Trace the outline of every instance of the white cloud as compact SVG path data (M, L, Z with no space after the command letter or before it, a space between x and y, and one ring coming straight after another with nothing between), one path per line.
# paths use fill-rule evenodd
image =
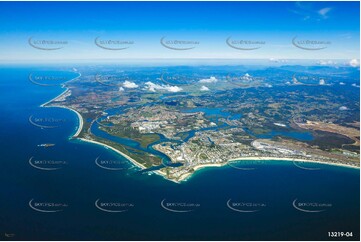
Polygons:
M335 65L336 63L336 62L329 60L321 60L317 62L319 65Z
M171 92L178 92L183 90L183 89L177 86L168 86L170 87L166 87L166 91L167 90Z
M297 15L301 16L304 21L315 21L324 20L328 18L329 16L330 11L331 13L332 8L328 7L325 7L318 10L314 8L312 3L308 3L302 2L303 3L297 2L295 4L295 9L291 10L290 11Z
M283 59L271 58L269 58L269 61L277 63L286 63L287 61Z
M165 90L171 92L179 92L183 90L182 88L177 86L163 85L159 85L152 82L146 82L145 85L146 85L146 89L150 91L155 92L158 90Z
M345 85L345 83L344 82L340 82L339 85Z
M139 86L133 82L127 81L126 80L123 84L123 87L128 88L136 88Z
M349 109L345 106L342 106L338 109L341 111L345 111Z
M327 7L325 8L323 8L318 11L318 14L322 16L324 18L328 18L328 15L327 15L331 10L331 8Z
M123 92L125 89L123 87L119 87L119 92Z
M209 91L209 88L205 86L202 86L200 89L200 91Z
M326 84L324 79L320 79L319 81L319 85L325 85Z
M360 66L360 63L358 59L353 59L349 61L349 65L353 67L357 67Z
M242 80L251 81L252 80L252 76L250 74L246 73L245 75L241 77Z
M354 83L350 86L357 87L359 88L360 86L355 83Z
M202 79L198 82L203 83L214 83L218 81L217 78L216 78L213 76L209 77L211 78L206 79Z

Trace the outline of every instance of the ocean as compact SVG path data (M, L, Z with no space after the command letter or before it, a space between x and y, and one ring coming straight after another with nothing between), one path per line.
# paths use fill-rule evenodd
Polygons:
M342 239L359 240L360 178L359 169L309 163L306 167L318 169L302 169L291 162L283 161L267 161L255 164L253 170L240 170L228 166L199 170L185 182L176 184L152 173L142 173L118 154L101 146L69 138L76 132L78 121L75 112L62 108L43 108L39 106L65 91L60 85L38 85L28 80L31 73L51 73L50 67L1 66L0 71L1 145L0 194L0 240L7 240L327 240L330 232L342 232L346 235ZM98 160L118 162L123 169L108 170L99 166ZM61 76L70 79L77 75L65 69ZM45 143L54 143L53 147L39 147Z

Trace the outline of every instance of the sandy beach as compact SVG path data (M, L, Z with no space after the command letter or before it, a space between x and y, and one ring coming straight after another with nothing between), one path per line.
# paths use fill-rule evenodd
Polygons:
M46 106L55 100L59 98L69 91L69 90L67 87L63 92L54 98L40 105L40 107L50 108L54 107L63 108L70 110L76 113L77 117L78 117L79 123L76 133L71 137L73 138L77 138L80 133L82 129L83 125L83 119L79 112L71 108L61 105ZM68 81L76 80L74 79L81 77L81 73L76 73L80 75ZM65 86L63 83L62 88L66 87Z
M96 141L82 138L78 138L78 139L83 141L86 142L97 144L109 149L110 149L123 156L130 161L136 166L142 169L146 169L146 167L135 160L127 155L116 149L115 148L103 143Z
M63 95L68 91L70 90L67 87L62 93L50 100L40 105L40 107L44 107L48 104L59 98ZM74 80L80 77L81 77L81 73L77 73L79 72L76 73L80 75L66 82L74 81L72 80ZM65 88L65 85L63 84L60 86L63 88Z
M78 112L74 109L64 106L60 105L55 105L50 107L55 107L67 109L76 113L79 122L78 127L75 134L71 137L73 138L77 138L82 130L83 126L83 119L79 112Z
M143 169L147 169L147 167L146 167L129 156L120 151L115 148L103 143L97 141L81 138L77 138L82 141L96 144L112 150L117 153L129 160L129 162L130 162L137 167ZM169 179L166 177L166 173L159 170L155 170L150 172L155 173L161 176L165 179L176 183L180 183L179 182L175 180Z
M68 92L69 90L67 87L66 90L54 98L49 101L48 101L41 105L39 106L42 107L48 108L55 107L67 109L74 112L77 115L79 123L78 127L75 134L70 138L77 138L82 141L97 144L102 146L108 149L110 149L121 155L127 159L136 166L142 169L146 169L146 167L127 155L116 149L106 144L96 141L82 138L78 138L78 137L82 130L83 126L84 123L83 118L79 112L69 107L61 105L57 105L47 106L47 105L56 100ZM68 81L72 81L82 76L79 72L79 76ZM163 175L163 173L161 172L156 172L159 174ZM66 86L62 85L63 89Z
M301 159L295 158L297 159L291 158L286 158L268 157L240 157L242 158L237 158L229 160L228 162L231 161L253 160L275 160L293 162L300 162L311 163L315 163L327 165L340 166L344 167L351 168L359 169L360 167L350 165L346 164L329 162L317 161L313 160Z
M55 100L59 98L66 93L69 89L67 87L66 90L65 90L60 94L54 98L49 101L46 102L40 105L40 107L46 107L46 105L47 105ZM64 88L64 85L62 85L62 88Z
M193 167L194 172L187 172L181 175L177 180L169 179L166 177L166 173L160 170L156 171L151 171L163 177L168 180L178 183L185 181L195 173L195 172L204 168L215 167L221 167L227 165L230 161L256 160L281 161L294 162L298 162L315 163L327 165L339 166L357 169L359 169L359 167L346 164L327 162L318 161L302 159L285 158L269 157L241 157L237 158L231 159L224 163L204 164L200 164ZM46 106L66 93L70 89L66 88L67 89L56 97L45 103L39 106L44 107L55 107L64 108L75 112L79 120L79 124L75 134L71 138L77 138L82 141L100 145L108 149L110 149L124 157L130 161L135 166L142 169L146 169L146 167L129 156L109 145L93 140L82 138L78 138L78 137L82 130L83 126L83 118L80 113L73 109L65 106L61 105ZM72 80L79 78L81 76L80 72L78 77L71 79Z
M241 158L237 158L231 159L224 163L206 164L197 165L193 167L194 172L191 173L189 172L182 174L178 179L179 182L185 181L189 178L197 171L204 168L217 167L221 167L227 165L228 165L228 163L232 161L255 160L281 161L294 162L316 163L318 164L329 165L345 167L350 168L359 169L360 167L345 164L337 163L325 162L317 161L302 159L285 158L269 157L239 157Z
M83 125L83 119L79 112L76 111L76 110L68 108L68 109L73 111L77 114L79 122L78 128L76 132L73 136L73 138L74 138L78 137L81 131L82 131Z

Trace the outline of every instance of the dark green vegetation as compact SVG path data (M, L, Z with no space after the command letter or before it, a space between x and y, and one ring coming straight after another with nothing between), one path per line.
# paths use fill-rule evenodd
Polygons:
M294 148L306 146L332 153L350 152L354 155L359 152L358 136L360 108L359 97L359 70L349 67L341 67L337 68L317 66L308 67L300 66L260 67L229 66L209 67L169 67L161 68L155 67L141 68L109 66L103 70L86 68L80 70L82 77L66 84L72 92L61 104L77 110L84 117L84 127L79 137L93 139L110 145L148 167L161 164L163 158L147 152L151 145L161 140L161 136L155 132L144 131L144 123L134 126L134 122L161 121L158 128L174 139L182 141L186 140L203 126L207 128L214 125L226 135L230 135L232 140L250 147L254 139L268 139L285 144L292 144ZM97 136L90 131L96 119L100 123L99 129L115 137L128 139L137 142L139 146L129 146ZM216 109L220 112L174 117L174 113L194 109ZM337 127L346 127L356 131L346 136L339 132L328 132L327 124L333 124ZM201 146L208 142L209 150L219 145L200 139L191 141L194 145L191 150L197 153L197 145ZM307 128L301 125L308 121L319 122L321 127ZM124 84L125 80L132 82L135 88L127 88ZM208 159L207 154L201 152L198 157L202 160ZM226 133L229 128L238 128L232 132ZM101 81L95 78L96 74L102 76ZM149 107L146 111L142 111L144 107ZM217 140L222 143L221 136Z

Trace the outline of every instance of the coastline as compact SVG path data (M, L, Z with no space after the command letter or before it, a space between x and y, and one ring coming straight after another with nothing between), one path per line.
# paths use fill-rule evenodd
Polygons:
M119 154L125 158L131 163L135 166L141 169L146 169L148 168L138 162L134 159L120 151L113 147L109 145L102 143L98 141L82 138L76 138L84 142L87 142L95 144L100 145L108 149L110 149ZM176 183L180 183L179 181L173 180L166 177L166 173L159 170L153 170L155 171L150 171L157 174L161 176L165 179Z
M237 158L231 159L226 162L222 163L206 164L200 164L191 168L195 171L191 172L187 172L183 174L177 179L170 179L166 177L166 173L160 170L151 171L161 176L165 179L176 183L180 183L187 180L199 170L205 168L216 167L220 167L228 165L232 161L255 160L281 161L296 162L316 163L326 165L339 166L343 167L356 169L360 169L360 167L345 164L319 161L302 159L287 158L267 157L241 157ZM78 127L75 133L71 138L76 138L84 142L87 142L103 146L107 149L110 149L119 154L125 158L135 166L142 169L147 169L146 167L134 159L115 148L107 144L97 141L78 137L81 132L83 128L84 123L83 118L79 112L72 108L61 105L46 106L63 95L70 90L67 88L63 92L54 98L40 105L40 107L46 107L44 108L55 107L62 108L70 110L76 113L79 121ZM68 81L74 80L82 76L78 72L79 76ZM66 87L63 83L62 88Z
M66 88L62 93L50 100L40 105L40 107L47 108L55 107L67 109L72 111L75 112L78 118L79 124L75 134L71 136L73 137L70 138L77 138L81 131L82 131L83 125L83 119L79 112L78 112L74 109L61 105L46 106L55 100L59 98L69 91L69 88ZM80 77L81 77L81 73L76 72L80 75L66 82L72 81ZM63 88L66 86L63 84L60 86Z
M71 136L70 139L78 139L84 142L87 142L95 144L100 145L108 149L110 149L119 154L125 158L131 163L135 166L141 169L146 169L146 167L129 156L109 145L93 140L82 138L78 138L78 137L81 132L83 128L83 124L84 124L83 118L79 112L72 108L66 106L60 105L46 106L55 100L59 98L69 91L69 88L66 88L64 91L52 99L40 105L40 107L47 108L55 107L62 108L72 111L77 115L79 124L77 129L74 135ZM164 172L160 171L151 171L161 176L168 180L178 183L177 181L172 180L165 177L166 175ZM80 75L68 81L71 81L81 77L81 73L77 73ZM64 83L61 87L63 88L65 87Z
M73 137L70 138L77 138L81 132L83 127L83 119L80 113L76 111L76 110L65 106L59 105L55 105L50 107L55 107L67 109L74 112L77 115L78 119L79 122L78 127L75 134L71 136Z
M82 138L76 138L84 142L87 142L95 144L100 145L108 149L110 149L119 154L127 159L132 163L139 168L144 169L146 169L146 167L129 156L120 151L113 147L109 145L93 140Z
M237 158L231 159L224 163L207 164L203 164L197 165L193 167L194 172L188 172L181 175L178 179L179 182L183 182L186 181L199 170L206 168L217 167L222 167L227 165L232 161L254 160L260 160L277 161L298 162L313 163L325 165L344 167L347 168L360 169L360 167L350 165L346 164L327 162L316 161L312 160L300 159L286 158L266 157L239 157L241 158Z
M360 167L345 164L328 162L324 162L312 160L300 159L287 158L267 157L241 157L237 158L231 159L224 163L207 164L203 164L197 165L193 167L194 172L191 173L189 172L182 174L177 180L173 179L166 178L166 173L159 170L153 172L161 176L165 179L179 184L180 183L186 181L199 170L206 168L217 167L222 167L227 165L231 161L256 160L282 161L295 162L301 162L312 163L350 168L356 169L360 169ZM76 113L79 121L79 125L77 130L75 134L70 138L76 138L84 142L87 142L95 144L100 145L108 149L110 149L124 157L134 165L139 168L146 169L146 167L132 158L122 152L111 146L97 141L83 138L78 138L78 136L82 130L83 126L83 119L80 113L73 109L65 106L60 105L58 106L50 106L53 107L58 107L67 109L72 111ZM43 108L47 104L54 100L66 92L67 90L55 98L48 102L42 105Z
M79 124L76 133L69 138L70 139L78 139L84 142L87 142L95 144L100 145L108 149L110 149L121 155L131 162L134 165L142 169L146 169L146 167L127 155L120 151L115 148L103 143L93 140L82 138L78 138L78 137L81 132L83 128L83 118L80 113L76 111L77 110L65 106L59 105L55 105L50 107L55 107L67 109L71 111L75 112L78 118Z
M350 165L346 164L329 162L324 162L320 161L303 159L295 158L286 158L268 157L242 157L233 159L227 161L227 164L229 161L233 161L252 160L264 160L283 161L297 162L314 163L321 164L325 165L338 166L349 168L360 169L360 167Z
M50 100L40 105L40 107L46 107L46 105L52 102L63 95L68 91L69 91L69 88L66 88L62 93ZM74 80L80 77L81 77L81 73L77 72L76 73L80 75L76 77L65 82L69 82ZM62 83L61 88L63 88L66 86L63 84Z
M66 88L62 93L50 100L40 105L40 107L48 107L45 105L47 105L63 95L68 91L69 91L69 88ZM61 88L65 88L64 83L62 86L61 84Z

